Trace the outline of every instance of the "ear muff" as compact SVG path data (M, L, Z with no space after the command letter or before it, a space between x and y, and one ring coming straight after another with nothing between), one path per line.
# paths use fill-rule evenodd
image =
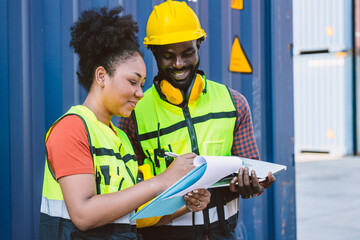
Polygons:
M189 102L194 101L198 98L203 91L204 87L204 83L203 80L199 74L197 74L195 80L193 82L192 87L189 87L188 92L189 96L187 96L187 98Z
M160 89L162 93L166 98L167 101L175 105L179 105L186 99L189 101L195 101L200 95L204 90L204 82L202 78L201 79L201 75L197 74L194 81L192 83L189 87L187 91L186 96L180 89L176 88L172 85L166 80L162 80L160 83Z
M160 83L160 87L161 91L165 96L167 101L168 101L173 104L178 105L182 103L184 98L183 95L182 91L180 89L176 88L170 84L167 80L162 80Z

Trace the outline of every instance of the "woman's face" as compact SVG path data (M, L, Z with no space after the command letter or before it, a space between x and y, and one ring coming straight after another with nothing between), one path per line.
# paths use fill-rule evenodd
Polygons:
M113 76L106 75L105 85L102 96L104 105L108 113L112 115L119 116L130 116L131 112L135 107L137 103L144 95L142 88L145 84L146 72L146 67L143 58L138 54L130 57L124 62L118 64L114 73Z

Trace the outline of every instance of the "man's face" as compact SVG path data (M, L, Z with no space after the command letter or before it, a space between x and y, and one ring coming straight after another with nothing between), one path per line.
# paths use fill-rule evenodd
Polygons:
M199 65L199 53L200 41L194 40L190 41L172 44L155 46L154 51L154 55L156 59L159 71L159 77L167 80L175 87L186 90L189 86L194 77Z

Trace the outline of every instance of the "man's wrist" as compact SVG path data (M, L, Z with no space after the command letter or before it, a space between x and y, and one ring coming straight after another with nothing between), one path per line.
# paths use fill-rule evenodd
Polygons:
M241 198L246 199L252 198L253 197L257 197L261 195L264 191L264 188L262 188L262 189L259 193L252 195L245 196L241 195L240 194Z

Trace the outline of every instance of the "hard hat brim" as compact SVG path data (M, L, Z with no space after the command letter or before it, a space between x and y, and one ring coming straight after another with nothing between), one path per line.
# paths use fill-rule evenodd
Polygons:
M164 45L177 43L189 41L194 40L196 40L203 37L206 38L206 34L204 30L202 29L198 29L200 30L192 31L186 31L173 33L165 34L160 35L162 36L157 36L145 37L144 40L143 44L147 47L149 45Z

